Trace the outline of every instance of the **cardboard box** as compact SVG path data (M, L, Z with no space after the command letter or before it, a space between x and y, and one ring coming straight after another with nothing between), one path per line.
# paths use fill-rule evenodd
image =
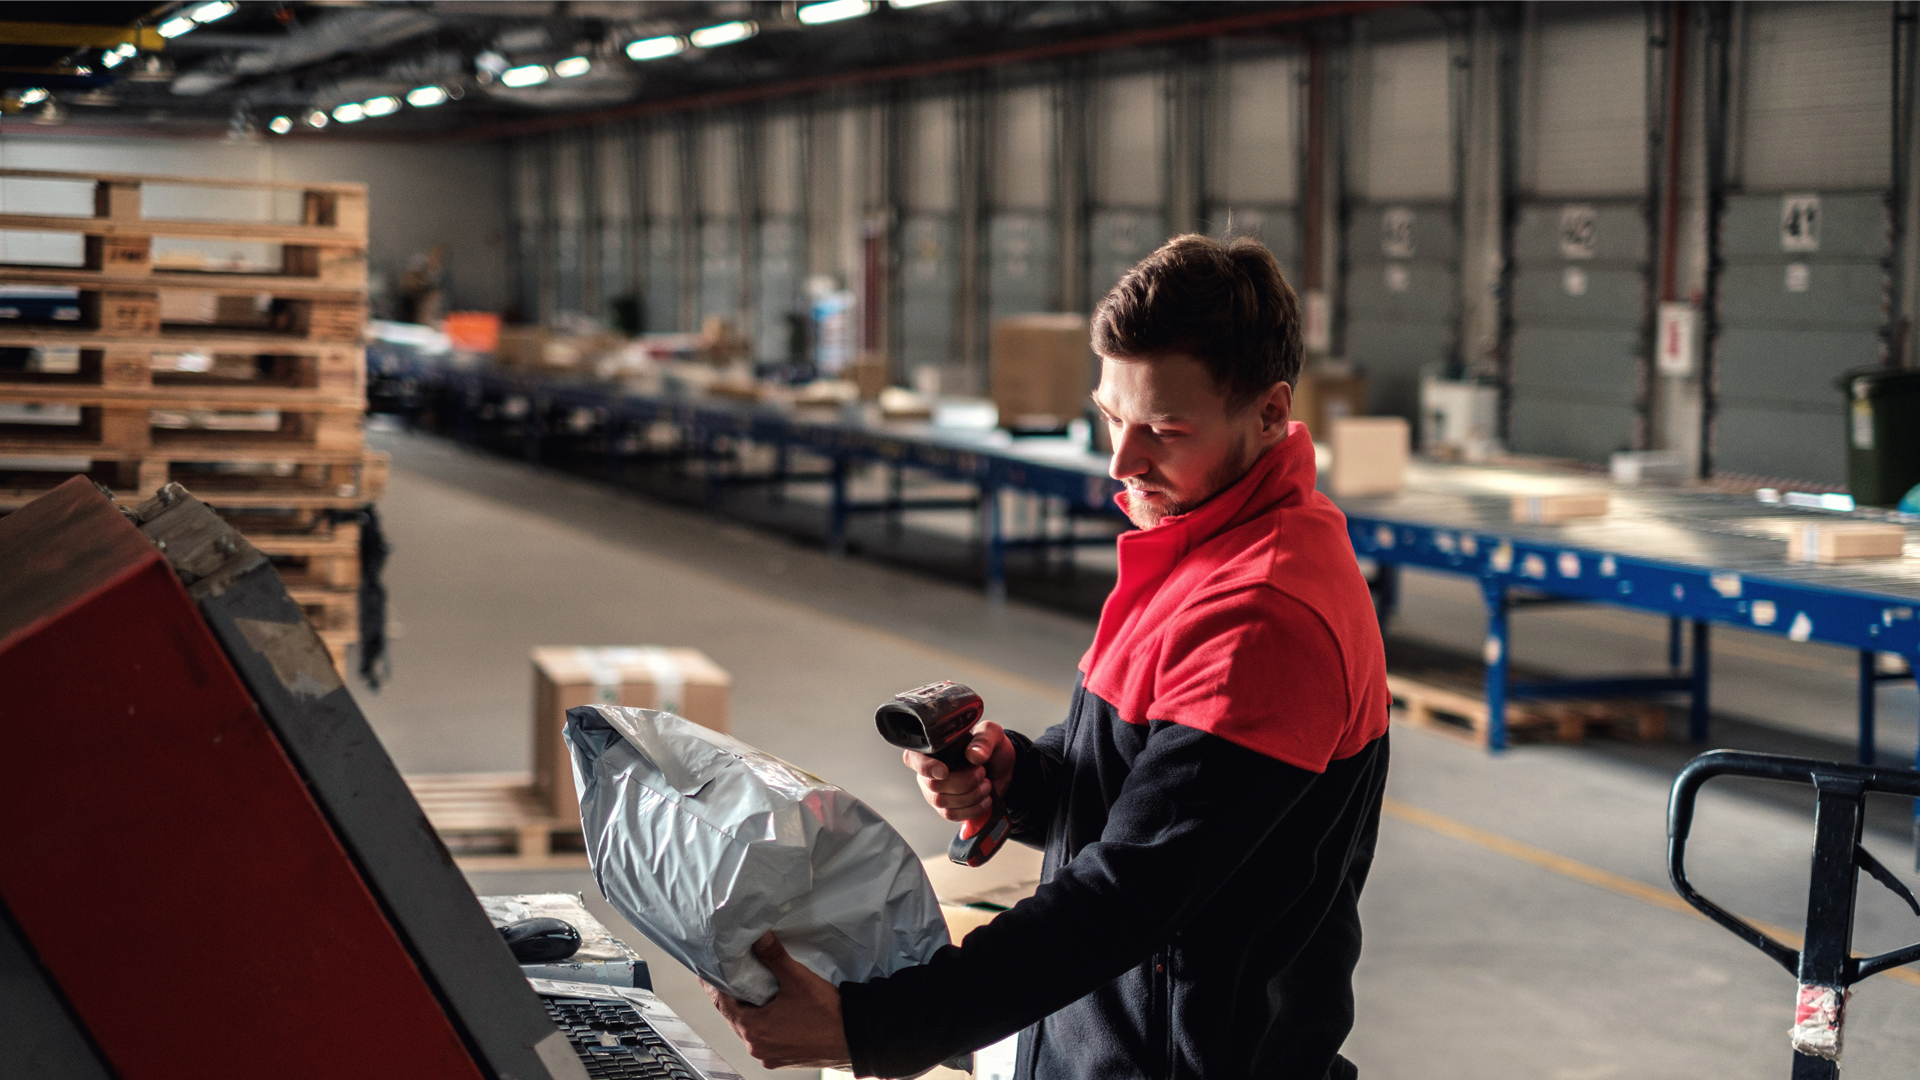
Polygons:
M1348 497L1393 494L1404 489L1410 453L1411 425L1402 417L1344 417L1332 422L1328 441L1332 452L1331 474L1324 486L1335 497Z
M1001 425L1009 427L1061 427L1087 411L1096 376L1095 358L1090 346L1088 319L1078 314L1037 314L1005 317L994 321L989 393L999 410Z
M533 740L534 786L538 799L558 817L577 819L579 812L570 755L562 737L567 709L592 704L610 704L669 711L719 732L729 732L730 676L703 653L688 648L559 646L534 648L531 654L534 688Z
M1862 559L1898 558L1902 556L1907 532L1900 524L1876 522L1813 522L1799 525L1788 532L1788 559L1795 562L1832 563Z
M1367 382L1365 376L1351 373L1332 373L1303 369L1296 381L1293 400L1292 419L1305 423L1316 441L1325 441L1331 437L1333 424L1341 418L1365 416L1367 401Z
M1556 524L1584 518L1605 517L1610 509L1610 494L1604 491L1572 492L1513 496L1511 507L1512 520L1517 523L1530 524Z

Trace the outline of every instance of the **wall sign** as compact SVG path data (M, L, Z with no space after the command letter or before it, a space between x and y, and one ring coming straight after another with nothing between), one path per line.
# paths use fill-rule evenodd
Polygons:
M1820 197L1815 194L1783 195L1781 227L1781 250L1788 252L1814 252L1819 250L1820 230Z
M1585 269L1575 266L1569 266L1563 270L1563 289L1568 296L1577 297L1587 295L1589 280Z
M1664 376L1685 377L1693 374L1694 362L1695 312L1691 304L1667 302L1659 305L1657 357L1657 370Z
M1409 207L1391 207L1384 211L1382 221L1382 250L1385 257L1392 259L1409 259L1415 256L1415 238L1414 234L1415 212Z
M1596 226L1597 212L1593 206L1584 204L1564 206L1561 217L1559 242L1562 256L1568 259L1591 259L1595 257L1596 247Z
M1784 282L1786 291L1790 293L1804 293L1810 291L1810 265L1801 261L1786 265Z
M1386 263L1385 272L1385 285L1389 292L1402 293L1407 292L1410 286L1410 269L1405 263Z

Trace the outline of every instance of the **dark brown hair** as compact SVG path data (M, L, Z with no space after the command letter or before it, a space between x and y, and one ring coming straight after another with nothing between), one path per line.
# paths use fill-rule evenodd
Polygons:
M1237 412L1279 381L1295 382L1303 361L1297 297L1270 251L1253 238L1237 237L1223 243L1205 235L1189 234L1174 237L1131 269L1097 306L1091 325L1093 349L1103 356L1129 360L1188 354L1204 364L1225 396L1228 412Z

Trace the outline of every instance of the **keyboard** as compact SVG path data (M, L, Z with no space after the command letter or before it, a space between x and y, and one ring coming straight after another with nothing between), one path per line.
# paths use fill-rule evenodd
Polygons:
M624 1001L541 996L550 1018L573 1045L589 1076L598 1080L702 1080L699 1074L687 1065L666 1040L659 1035L634 1006Z

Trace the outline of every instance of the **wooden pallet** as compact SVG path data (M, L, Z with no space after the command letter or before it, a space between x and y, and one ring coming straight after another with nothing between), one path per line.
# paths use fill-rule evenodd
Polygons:
M0 214L0 230L77 233L85 238L86 263L79 268L58 268L137 282L155 275L152 240L159 236L281 244L281 273L244 276L343 288L364 288L366 280L367 197L364 183L293 183L136 175L0 169L0 177L40 181L83 183L92 186L93 215ZM150 185L298 192L300 222L296 223L153 219L142 214L142 190ZM56 267L0 267L0 273L48 273ZM96 280L78 277L62 284L99 284Z
M215 448L170 442L143 454L126 458L93 456L68 450L52 456L76 458L74 465L57 470L41 467L42 462L18 463L0 456L0 514L18 509L78 472L109 488L119 503L132 506L147 499L168 482L180 482L203 501L221 511L354 509L384 498L390 459L383 453L355 450L322 452L298 449L270 448L258 453L233 453L234 446ZM243 471L246 466L270 467L275 471L266 473Z
M271 404L268 394L222 402L198 396L173 395L156 401L97 392L70 395L95 403L30 401L0 417L0 456L81 456L123 459L157 449L183 460L257 460L293 449L358 453L363 446L364 404L309 399L290 406ZM0 391L0 403L9 396Z
M1663 706L1650 702L1618 700L1510 701L1505 712L1509 741L1550 741L1578 744L1594 729L1645 741L1659 741L1666 736L1666 713ZM1468 680L1429 675L1426 679L1390 673L1388 677L1389 693L1397 713L1406 725L1453 737L1484 748L1491 727L1483 689Z
M405 779L433 827L464 867L483 858L492 866L550 866L558 861L570 865L586 865L584 853L564 851L580 843L581 829L578 820L562 820L549 815L533 789L529 775L517 773L414 774Z

